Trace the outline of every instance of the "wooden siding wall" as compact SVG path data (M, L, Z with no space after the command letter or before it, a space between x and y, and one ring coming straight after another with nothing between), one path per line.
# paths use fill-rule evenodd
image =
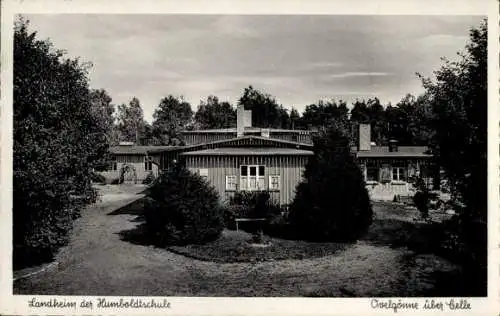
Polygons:
M280 175L280 190L276 192L271 192L272 199L276 202L283 205L290 204L294 197L296 187L302 179L302 174L308 159L306 156L186 156L186 166L193 172L198 173L200 169L208 169L208 179L217 190L220 196L224 201L228 201L234 194L234 192L227 192L225 184L226 176L237 176L237 183L239 183L240 169L240 165L265 165L265 187L269 188L269 176L274 175Z

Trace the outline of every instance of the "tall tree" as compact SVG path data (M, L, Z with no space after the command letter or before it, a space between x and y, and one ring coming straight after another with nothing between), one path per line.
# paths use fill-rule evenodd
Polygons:
M367 101L367 109L369 117L369 122L371 126L371 136L373 141L380 145L387 144L387 139L385 131L386 129L385 115L385 111L378 98L376 97Z
M145 124L143 112L140 102L135 96L129 103L128 105L122 104L118 106L117 125L120 132L120 141L124 141L133 142L137 144L141 144L141 139L144 132L144 128Z
M97 119L88 85L88 66L64 57L62 51L56 50L50 42L38 40L35 32L28 31L28 22L20 19L15 22L14 32L13 125L13 237L14 263L15 267L50 259L57 249L67 242L73 219L77 217L83 202L93 202L96 195L91 183L92 170L106 148L106 131Z
M227 128L236 126L236 110L227 102L219 102L219 99L215 96L210 95L206 101L201 101L194 118L198 128L205 129Z
M337 126L333 125L323 128L314 139L314 149L315 155L310 158L303 175L304 180L296 187L296 195L292 203L289 218L300 238L318 241L327 241L354 240L360 236L372 222L372 209L367 189L364 182L362 173L352 154L348 135L341 125Z
M258 127L268 127L281 128L286 124L288 114L286 112L283 107L279 106L274 97L268 94L265 94L255 89L251 86L247 87L237 103L244 106L245 109L252 111L252 125Z
M177 98L171 95L169 95L161 100L160 104L153 114L153 125L152 123L153 134L157 143L164 145L178 145L182 144L182 138L181 131L187 128L192 124L193 114L190 104L181 98Z
M292 108L292 109L289 116L290 120L290 128L293 129L300 129L302 128L301 121L300 123L301 119L299 112L294 108Z
M370 123L370 116L368 108L366 103L365 100L357 100L353 103L353 107L351 110L350 115L350 119L352 122L359 123Z
M103 132L105 137L100 145L100 155L101 159L96 163L96 169L100 170L107 167L107 162L109 159L107 150L109 146L116 145L118 141L117 135L115 127L113 113L114 115L114 105L111 103L112 99L104 89L94 89L90 91L91 110L93 118L99 129Z
M309 127L322 127L330 125L335 123L332 121L338 122L347 120L348 111L347 106L344 101L340 101L338 105L335 100L328 101L326 102L321 100L316 104L311 104L307 106L302 116L302 120L303 124Z
M466 46L465 52L461 53L458 61L451 61L444 59L444 65L436 71L434 79L422 78L423 84L427 92L434 116L434 120L429 123L434 131L432 142L432 147L438 163L443 169L454 190L466 204L465 214L474 218L486 220L487 212L487 50L487 24L485 20L478 28L471 29L469 42Z

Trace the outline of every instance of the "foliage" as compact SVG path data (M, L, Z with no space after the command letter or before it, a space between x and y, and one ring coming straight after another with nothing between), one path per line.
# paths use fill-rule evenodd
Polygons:
M137 173L135 167L132 165L127 164L123 164L120 169L119 174L119 184L120 184L124 183L125 179L125 175L132 174L133 176L134 183L137 183Z
M147 175L145 179L144 179L142 183L147 185L151 184L155 181L155 177L152 171L150 171Z
M223 230L223 211L220 205L217 192L200 176L192 173L181 165L176 165L163 173L150 189L149 199L145 206L145 216L148 230L160 245L179 245L204 243L216 239Z
M213 129L235 127L236 125L236 110L227 102L219 102L219 99L215 96L209 96L206 102L202 100L194 117L197 127L197 128L204 129Z
M133 143L140 144L141 142L141 138L143 137L145 128L145 124L143 111L139 101L135 96L129 103L128 105L122 104L118 106L117 123L117 128L120 134L120 141L135 142Z
M303 181L297 186L296 195L291 206L289 218L291 223L304 239L313 240L351 240L355 239L368 228L372 220L372 209L361 171L350 151L349 138L337 128L329 128L314 139L314 149L315 153L306 166Z
M231 198L230 203L233 211L237 217L258 218L269 218L281 212L281 210L278 205L271 200L271 194L267 191L239 191Z
M67 242L73 219L77 218L82 204L95 201L96 194L91 184L93 167L102 157L102 153L107 150L105 124L101 124L89 90L87 73L88 65L82 64L77 60L65 59L61 51L55 50L50 42L38 40L35 33L28 32L28 22L20 19L16 21L14 33L14 96L13 139L14 143L13 160L13 221L14 267L37 263L51 258L60 246Z
M188 127L192 120L193 112L189 103L183 100L183 98L177 98L171 95L169 95L161 100L160 104L153 114L153 119L152 130L155 143L162 145L182 145L181 130Z
M319 127L326 126L332 123L332 121L340 121L347 120L349 111L345 102L341 101L338 103L334 100L326 102L320 100L317 104L313 104L306 106L303 114L301 120L301 125L307 127L312 127L310 126Z
M246 110L252 110L252 125L256 127L288 128L289 124L289 115L282 105L278 105L277 101L271 95L262 93L250 86L244 90L244 91L238 102L241 106L242 104Z
M487 25L485 20L479 28L470 30L470 40L466 47L466 51L459 54L460 58L457 62L444 59L444 64L435 74L435 79L422 78L423 83L432 113L428 126L433 130L431 145L437 164L443 168L445 175L457 198L463 200L466 206L462 215L475 220L485 221L487 216L487 49Z
M94 172L91 175L91 181L95 183L97 183L104 184L106 181L106 177L101 174Z

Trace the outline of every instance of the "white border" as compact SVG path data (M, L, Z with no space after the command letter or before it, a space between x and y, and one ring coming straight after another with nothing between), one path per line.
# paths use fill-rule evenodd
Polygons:
M500 292L498 285L499 269L497 252L500 228L498 219L499 195L499 139L499 83L498 2L494 0L354 0L335 0L331 1L311 0L272 1L258 0L225 1L221 0L204 1L200 0L172 1L75 0L71 1L31 0L18 1L4 0L1 4L1 36L1 133L0 137L1 149L1 189L0 230L3 235L1 239L0 282L0 314L100 314L145 314L194 315L265 314L296 315L300 314L327 315L337 314L341 315L395 313L390 310L381 311L370 308L370 299L310 298L167 298L173 307L168 310L81 310L29 309L27 302L32 296L12 295L12 264L11 260L12 220L12 98L12 29L15 13L112 13L177 14L182 13L223 14L353 14L470 15L487 15L489 31L488 78L489 82L488 109L489 124L488 129L489 210L488 247L489 251L488 298L469 299L474 310L448 312L443 314L491 315L500 312L499 304ZM64 297L56 296L56 298L78 300L92 297ZM408 298L408 300L423 303L424 299ZM411 314L423 313L419 311Z

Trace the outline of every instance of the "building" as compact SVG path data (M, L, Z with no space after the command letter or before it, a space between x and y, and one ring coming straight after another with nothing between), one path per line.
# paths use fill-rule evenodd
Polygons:
M417 178L421 177L425 182L427 186L431 186L432 181L431 174L431 157L432 157L427 146L398 146L397 141L393 140L389 141L389 146L374 146L371 140L370 125L362 123L359 127L358 146L352 148L363 173L367 187L372 199L383 200L393 199L395 195L405 196L409 196L413 195L415 191L414 184Z
M283 205L291 203L295 194L295 188L302 179L302 175L308 160L313 154L312 130L289 130L252 127L251 112L240 107L237 111L237 128L188 131L183 132L186 146L174 148L170 147L148 151L152 155L159 155L160 168L165 169L173 162L183 163L190 170L206 178L217 190L223 200L227 200L238 191L251 191L268 190L275 201ZM393 140L389 146L373 146L370 135L370 125L359 124L358 145L351 150L359 162L370 194L373 199L392 199L395 195L408 196L414 193L412 182L417 176L426 176L430 159L427 147L407 146L399 146Z
M227 200L239 191L251 191L268 190L273 200L282 205L290 204L294 197L296 187L302 179L302 175L308 160L313 154L313 132L308 130L290 130L267 128L257 128L252 126L251 112L240 107L237 110L237 127L233 128L189 131L183 131L185 146L134 146L130 144L123 144L112 149L115 158L112 174L118 178L118 171L124 166L132 166L136 173L137 181L142 181L150 171L156 176L160 170L165 170L175 163L182 163L190 170L207 179L216 189L223 200ZM391 141L389 146L376 146L371 141L370 125L360 124L357 135L358 143L352 150L363 172L368 190L373 199L393 199L394 195L409 196L414 193L413 184L415 178L421 176L427 179L430 157L427 147L409 146L399 146L395 141ZM130 174L126 179L134 179L134 175Z
M237 111L237 127L225 129L186 131L182 134L186 145L179 148L167 148L149 151L151 155L160 153L160 167L166 170L173 162L185 164L188 169L207 179L217 190L222 199L226 201L238 191L252 191L269 190L272 200L283 205L288 204L292 201L295 193L295 188L301 180L304 169L309 157L313 155L311 131L299 130L289 130L252 127L251 112L239 107Z
M110 148L111 160L109 170L100 173L106 178L106 182L110 183L116 181L120 178L120 172L124 172L123 177L125 183L140 183L151 173L156 177L159 173L159 166L160 154L149 154L150 151L159 150L167 148L173 148L170 146L137 146L131 142L123 142L118 145Z

